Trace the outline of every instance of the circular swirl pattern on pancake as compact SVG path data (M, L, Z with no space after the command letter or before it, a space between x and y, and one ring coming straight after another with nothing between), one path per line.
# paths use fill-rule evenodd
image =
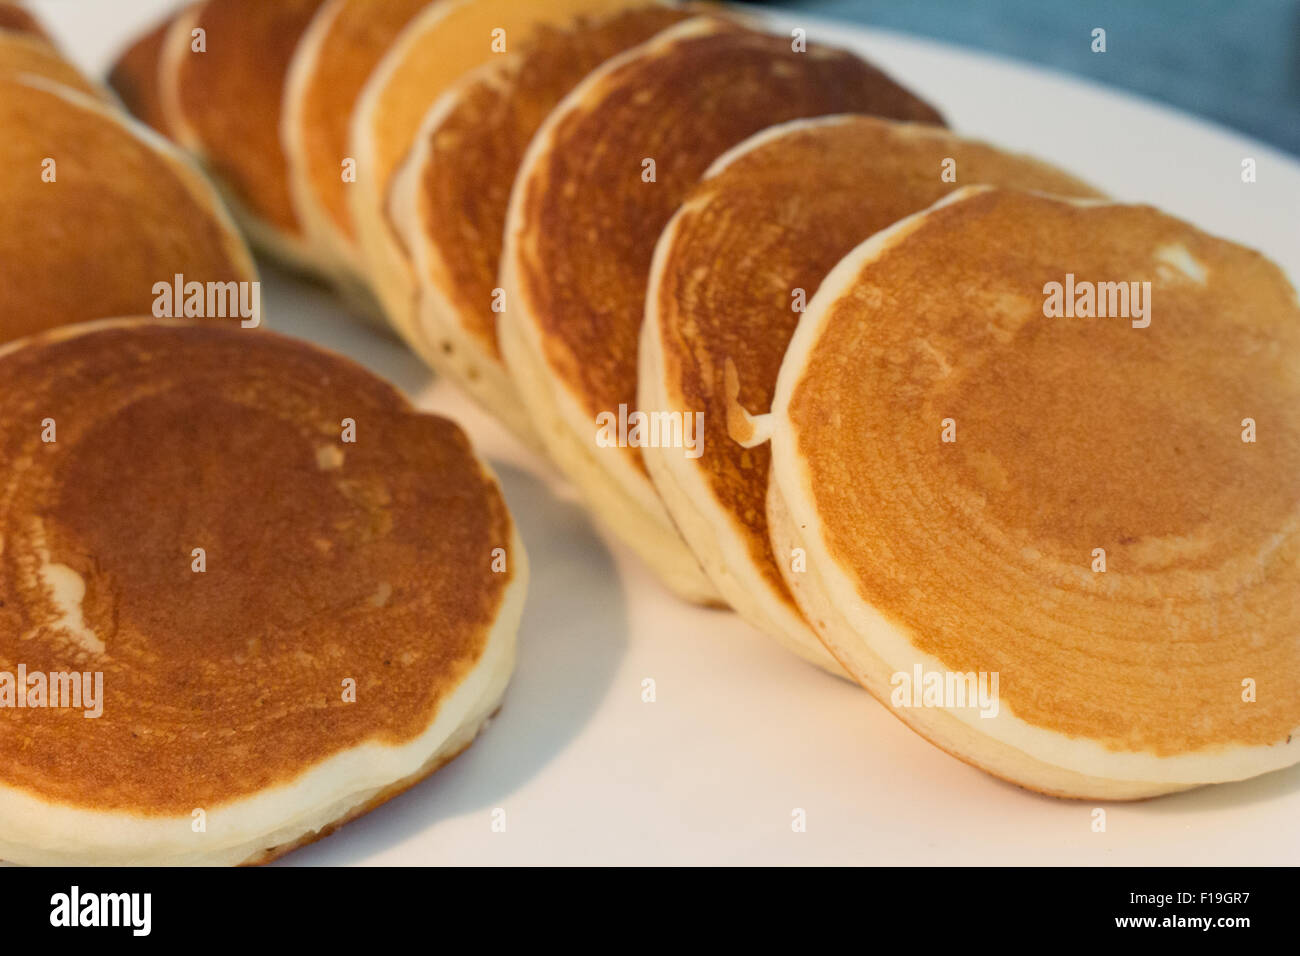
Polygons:
M766 443L747 449L733 437L736 402L751 416L769 412L781 363L802 311L793 308L796 289L810 299L827 272L861 241L969 182L1000 185L1075 197L1101 197L1096 190L1048 164L924 125L899 124L862 115L797 121L757 135L720 161L678 211L659 246L647 309L651 328L641 343L641 406L702 412L705 431L702 456L694 460L665 449L645 449L652 474L675 520L725 596L739 611L752 606L751 595L738 592L760 588L794 611L794 603L772 554L765 512L771 451ZM725 560L717 538L739 536L748 557L746 569ZM673 474L672 482L697 476L699 491L677 495L664 491L661 468ZM778 625L766 613L749 615L765 631ZM797 636L821 649L810 632ZM942 175L949 161L955 177Z
M829 628L824 613L813 618L831 648L861 680L883 638L864 622L878 614L898 637L955 672L998 672L1002 709L1062 742L1095 741L1111 753L1165 758L1207 754L1226 763L1182 784L1250 775L1227 762L1235 748L1269 748L1266 770L1295 760L1300 748L1288 747L1300 718L1300 466L1300 303L1282 271L1257 252L1208 235L1151 207L1076 203L1014 191L968 190L862 246L828 277L795 336L778 384L773 460L792 526L821 549L847 586L826 591L848 628ZM1150 282L1146 318L1048 316L1049 283L1064 283L1070 274L1079 282ZM1256 682L1256 701L1243 700L1245 680ZM1258 428L1256 442L1244 441L1248 419ZM1095 548L1105 550L1105 571L1097 571ZM955 441L943 441L945 420L955 429Z
M422 734L479 660L523 553L512 551L513 527L504 500L455 423L416 412L398 392L355 364L293 340L220 326L137 321L68 329L9 347L0 363L0 670L103 672L103 716L87 720L79 709L11 709L0 712L0 782L54 803L147 815L188 815L194 807L213 808L294 779L316 763L368 741L397 746ZM506 570L492 573L495 548L505 549ZM355 421L355 442L342 441L343 420ZM346 679L355 680L356 704L342 700ZM195 548L203 548L206 571L194 571ZM44 441L51 420L56 441Z

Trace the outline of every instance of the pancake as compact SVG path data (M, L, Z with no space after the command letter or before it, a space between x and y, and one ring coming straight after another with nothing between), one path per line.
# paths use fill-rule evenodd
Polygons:
M549 0L545 3L522 3L517 0L442 0L429 6L405 28L367 82L352 116L348 153L357 160L358 180L347 192L351 216L368 277L389 321L404 338L411 342L416 290L412 265L385 213L393 176L414 145L421 123L430 106L468 71L503 54L493 52L493 31L505 31L506 53L520 45L538 25L563 25L579 14L614 10L631 5L636 0Z
M944 159L954 159L958 182L1006 185L1071 196L1099 196L1089 186L1039 161L1001 151L930 126L902 124L861 116L799 120L756 134L717 161L664 230L655 252L639 351L638 406L702 413L705 437L702 456L690 459L674 448L643 448L643 458L669 514L723 598L753 625L823 667L842 672L800 614L772 555L765 506L770 458L767 446L743 447L748 416L768 413L783 355L801 313L794 310L796 289L810 298L827 272L863 239L936 201L958 185L942 178ZM728 401L728 378L738 385L739 402Z
M188 282L253 282L257 277L251 257L208 182L176 149L118 111L64 87L36 79L0 80L0 125L8 132L0 141L0 342L85 320L154 312L156 282L172 283L178 273ZM52 159L55 182L44 182L45 160Z
M331 263L332 270L345 270L358 282L363 272L348 211L346 193L353 185L343 179L343 163L349 156L347 138L351 115L366 80L404 27L420 10L449 0L390 0L381 4L368 0L329 0L321 6L303 34L289 66L282 119L281 138L289 166L289 184L295 213L316 256Z
M396 390L347 360L293 339L214 325L131 320L78 326L12 345L0 357L0 463L0 671L103 674L98 717L67 706L4 710L9 731L0 736L0 858L26 864L227 864L264 861L318 836L413 784L464 749L498 706L510 674L527 577L527 559L495 481L455 423L416 411ZM42 443L40 422L57 422L57 442ZM340 441L344 418L356 422L355 443ZM494 549L502 549L503 571L493 573Z
M509 194L528 143L548 114L579 81L609 58L691 15L656 3L600 17L582 17L570 28L541 27L521 51L496 59L471 72L444 94L426 117L414 149L395 177L388 214L414 261L419 296L412 343L435 369L458 384L530 445L539 443L501 359L493 308Z
M86 77L80 70L63 58L47 40L38 34L0 29L0 78L16 79L25 76L35 76L47 79L82 93L106 101L110 100L106 91Z
M1300 761L1300 470L1300 302L1283 272L1263 256L1147 207L1064 200L1016 191L969 187L857 246L824 280L790 343L773 400L769 515L776 554L805 549L805 572L780 564L807 619L848 672L920 734L969 763L1045 794L1094 799L1137 798L1265 773ZM908 686L983 674L997 706L976 710L943 693L917 699ZM1055 308L1074 279L1071 313L1114 317L1065 317ZM1099 283L1142 283L1126 302ZM1247 442L1247 418L1258 423L1258 441Z
M164 72L174 68L174 103L181 120L168 119L180 142L201 159L214 178L241 227L255 246L295 269L328 275L329 263L314 253L294 210L289 184L288 165L279 137L286 74L298 42L323 0L206 0L194 12L180 17L164 41ZM205 31L206 52L193 52L190 39L193 28Z
M179 77L182 66L193 57L194 31L197 27L198 17L207 0L195 0L188 5L175 10L162 36L158 66L158 100L162 114L163 127L171 139L191 151L201 148L200 133L189 121L181 96Z
M117 94L128 111L139 120L162 135L174 138L169 126L163 100L162 56L166 39L174 23L181 14L177 13L161 22L130 45L116 60L110 70L108 84Z
M602 66L579 85L549 117L529 147L511 198L502 267L506 304L499 326L503 355L549 452L607 526L636 550L671 589L692 601L716 602L719 595L682 539L653 488L637 448L626 445L600 446L597 425L625 410L629 419L636 410L637 345L651 260L657 236L715 157L760 129L795 118L845 112L865 112L938 123L934 110L859 58L841 50L815 46L793 53L789 37L773 36L713 17L689 20ZM644 158L656 161L655 182L643 182Z

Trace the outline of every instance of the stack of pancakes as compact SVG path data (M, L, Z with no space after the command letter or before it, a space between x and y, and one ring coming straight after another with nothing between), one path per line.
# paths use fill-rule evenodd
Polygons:
M622 0L409 0L199 0L143 36L119 61L109 81L132 112L200 162L255 247L334 284L567 475L602 522L683 599L730 608L805 659L859 683L922 735L975 767L1063 797L1133 798L1250 776L1299 762L1300 427L1300 307L1289 281L1266 258L1145 207L1116 205L1065 170L950 133L937 110L854 53L765 29L721 6ZM74 289L49 278L73 266L19 271L36 316L0 299L0 320L27 338L0 357L27 410L0 423L12 451L0 516L8 534L0 640L38 635L50 663L97 663L122 686L121 715L85 772L183 759L199 738L214 748L169 786L74 787L46 761L16 759L3 784L24 829L0 834L14 859L69 860L66 826L89 826L102 859L124 858L123 816L145 813L160 824L132 835L152 860L257 860L343 821L436 766L469 741L502 693L525 568L495 487L453 426L424 419L350 365L262 333L135 321L48 333L57 324L145 312L126 294L171 254L195 271L247 273L218 202L185 163L116 113L14 17L11 125L42 132L11 147L15 169L41 163L42 144L96 121L112 165L176 183L207 216L161 217L134 177L78 204L141 251ZM236 718L221 715L213 666L250 661L265 672ZM200 501L193 511L104 513L97 501L130 499L131 476L149 477L148 500ZM234 495L293 482L305 499L232 518ZM32 720L32 740L89 755L95 732ZM371 690L367 710L342 711L322 688L345 671ZM187 804L212 807L221 837L198 844L177 829ZM250 459L258 481L225 465L264 431L283 451ZM174 563L206 540L215 567L205 579ZM327 434L346 418L380 443L339 446ZM33 444L31 421L60 420L60 445ZM176 636L182 600L204 652ZM9 186L23 203L53 202L33 182ZM259 576L229 579L232 547ZM385 668L401 663L401 687L383 699ZM309 710L328 740L292 721ZM423 527L447 546L414 547ZM85 151L71 169L96 183Z
M1296 626L1281 596L1294 581L1295 432L1279 414L1265 450L1245 441L1223 447L1227 418L1286 406L1294 379L1294 293L1260 257L1143 210L1108 205L1098 191L1060 169L948 133L934 109L856 56L764 30L718 7L584 0L538 5L469 0L394 5L382 18L337 0L322 5L287 3L277 15L306 22L297 52L243 35L239 57L263 65L256 75L208 63L208 96L260 82L259 101L278 103L287 162L264 176L265 193L294 196L295 221L265 245L281 249L296 235L333 255L326 274L364 276L392 326L416 351L565 472L607 528L637 552L668 587L692 602L726 605L806 659L859 681L922 733L967 760L1030 787L1075 796L1138 796L1257 773L1298 759L1288 741L1300 717L1285 693L1246 701L1254 673L1290 673L1297 665ZM846 281L835 313L852 333L835 354L836 378L792 345L830 308L822 282L893 226L923 216L948 253L934 264L902 245L890 283ZM1052 283L1085 276L1097 223L1128 256L1098 261L1100 289L1158 298L1164 330L1116 341L1123 319L1050 321L1042 299ZM1173 334L1191 351L1220 337L1202 317L1234 324L1230 295L1270 289L1250 310L1239 362L1216 362L1214 378L1239 406L1197 400L1211 369L1162 361ZM915 671L953 676L996 673L1007 696L995 718L946 699L895 702L895 678ZM1160 478L1161 495L1142 495L1105 433L1155 467L1151 434L1164 427L1181 466ZM924 297L941 263L960 277L949 329ZM1116 396L1134 375L1164 396L1159 408L1082 399L1079 388ZM973 183L1001 189L998 227L974 215ZM175 101L186 71L163 57L158 100ZM1274 536L1253 541L1241 517L1266 502ZM1192 493L1227 472L1236 491L1212 502ZM1055 250L1034 220L1055 217L1073 245ZM934 397L978 382L989 389L971 406ZM210 0L196 14L215 26L242 3ZM1247 586L1262 588L1238 621L1218 602L1244 600ZM221 141L203 140L199 151L221 177ZM333 111L323 91L336 64L344 79ZM852 415L891 407L877 434ZM794 392L822 399L780 403L782 381ZM1177 521L1161 494L1189 500ZM264 65L290 59L289 82ZM883 322L897 339L866 337Z

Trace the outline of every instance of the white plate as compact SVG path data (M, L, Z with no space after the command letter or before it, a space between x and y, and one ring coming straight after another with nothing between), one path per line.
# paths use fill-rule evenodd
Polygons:
M623 548L602 541L561 479L397 345L351 321L325 294L265 269L268 324L349 354L407 391L425 408L457 418L496 466L530 552L534 575L522 633L518 671L500 716L464 756L426 782L329 838L287 858L297 864L887 863L892 864L1294 864L1300 857L1300 767L1239 784L1212 787L1138 804L1111 804L1106 833L1091 832L1092 804L1036 797L968 767L921 740L863 692L800 663L727 613L690 608L670 597ZM1215 232L1259 248L1300 278L1300 165L1271 148L1157 105L1054 73L946 46L801 17L779 18L780 27L807 26L811 36L858 49L941 108L955 129L1057 162L1124 200L1149 202ZM45 0L34 5L81 63L100 72L113 53L170 5L168 0L92 4ZM1258 163L1258 182L1241 183L1241 161L1250 156ZM793 809L807 811L807 833L792 832ZM658 701L642 703L642 681L655 680ZM490 827L496 807L506 811L505 833Z

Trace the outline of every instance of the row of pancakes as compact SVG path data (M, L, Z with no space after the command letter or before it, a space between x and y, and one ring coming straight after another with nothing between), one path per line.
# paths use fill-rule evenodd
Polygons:
M204 162L255 245L335 283L355 302L367 299L412 348L555 462L583 492L593 511L675 591L693 602L728 605L803 657L856 680L929 740L1002 778L1057 795L1128 799L1255 775L1298 762L1300 658L1300 453L1295 290L1263 257L1147 208L1115 205L1064 171L947 133L935 110L853 54L764 31L719 10L592 0L534 4L485 0L275 2L207 0L157 28L119 61L111 82L135 112ZM1148 284L1160 316L1141 329L1122 318L1045 318L1044 285L1067 276ZM694 442L602 442L599 422L642 412L702 423Z
M347 360L261 329L241 315L213 322L159 320L155 306L164 290L182 315L194 282L205 310L213 288L252 289L258 275L244 241L209 180L186 154L127 115L110 91L81 75L24 9L0 3L0 560L0 859L29 864L260 863L316 838L409 787L465 749L499 705L511 674L528 573L527 558L495 479L455 423L418 413L398 391Z
M1262 773L1300 760L1299 606L1300 490L1295 292L1275 265L1148 208L1118 206L1061 170L946 133L935 110L851 53L766 33L719 11L588 0L541 4L482 0L372 4L355 0L261 4L203 3L146 41L119 71L165 128L206 159L263 245L348 286L367 284L390 323L415 350L553 460L581 490L594 512L682 597L727 606L808 659L858 680L924 736L990 772L1051 794L1134 798ZM1139 330L1122 318L1044 321L1044 285L1069 275L1128 284L1159 303L1160 320ZM702 422L696 443L601 440L601 423L640 413ZM996 678L999 707L963 706L961 678ZM209 53L192 55L194 30L208 30Z

